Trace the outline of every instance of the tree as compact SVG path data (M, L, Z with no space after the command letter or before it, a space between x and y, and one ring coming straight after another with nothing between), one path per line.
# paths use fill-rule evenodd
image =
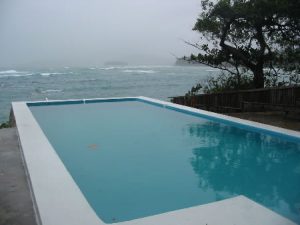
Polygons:
M202 44L186 42L199 49L201 53L194 59L201 63L224 70L237 77L237 81L244 74L253 74L253 84L255 88L264 88L266 76L277 76L281 74L298 74L300 70L299 64L300 56L300 5L298 0L202 0L201 3L203 11L198 18L193 30L198 31L201 35L202 40L206 39L207 43Z

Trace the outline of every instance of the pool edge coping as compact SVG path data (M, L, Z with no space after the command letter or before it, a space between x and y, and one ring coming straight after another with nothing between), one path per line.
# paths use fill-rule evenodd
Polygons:
M65 220L66 215L71 215L66 219L70 222L65 221L64 224L81 225L81 224L102 225L106 224L96 214L87 201L74 180L69 173L39 126L26 103L41 103L46 101L29 101L27 102L13 102L12 105L14 112L21 149L28 172L28 177L30 181L33 200L36 205L35 207L42 225L59 224L52 221L60 222ZM109 98L103 98L87 99L97 101L105 100L132 99L137 99L161 105L163 107L168 106L195 113L200 113L212 117L228 120L234 120L238 123L241 122L248 126L259 126L265 129L275 129L275 131L286 135L286 132L295 137L293 131L245 120L193 108L155 99L140 96L138 97ZM117 224L135 224L137 220L141 225L153 218L157 218L160 220L165 217L166 218L170 215L174 216L174 213L183 214L193 208L202 208L206 206L218 205L229 200L238 199L240 202L241 196L189 208L178 210L125 222L120 222ZM73 203L71 208L63 206L64 213L58 211L52 208L52 215L45 215L49 213L49 204L53 206L59 204L64 204L66 198ZM71 188L71 192L67 191L67 195L58 194L62 190L53 184L59 182L64 182L64 191L69 190L65 187ZM50 174L51 182L45 180L44 175L50 173L43 167L55 169ZM48 195L47 190L54 190L58 191L52 200ZM46 102L57 102L78 101L78 99L72 100L55 100ZM78 220L76 212L81 211L83 219ZM300 138L300 132L295 131L297 138ZM36 146L43 149L43 151L37 151ZM289 224L295 224L280 215L279 216L290 222ZM43 186L46 184L52 186L51 188ZM246 197L241 200L247 202ZM31 142L30 139L39 139ZM38 161L45 159L44 163ZM42 169L35 172L36 168ZM34 132L28 132L29 129ZM173 224L177 224L175 220ZM272 211L266 208L267 211Z

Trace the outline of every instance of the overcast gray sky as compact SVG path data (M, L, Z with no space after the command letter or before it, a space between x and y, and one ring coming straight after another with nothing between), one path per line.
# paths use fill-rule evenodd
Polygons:
M125 61L131 64L174 64L174 58L169 53L173 53L179 56L188 55L195 50L183 43L180 39L192 41L198 41L198 34L191 30L201 9L199 0L0 0L0 67L27 66L97 66L111 60Z

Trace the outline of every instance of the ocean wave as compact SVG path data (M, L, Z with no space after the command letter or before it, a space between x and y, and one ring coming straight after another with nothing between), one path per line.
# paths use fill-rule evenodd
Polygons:
M16 77L29 76L33 74L28 74L30 73L24 71L8 70L3 70L5 71L0 71L0 78L7 77Z
M150 74L157 73L155 71L151 70L123 70L122 72L127 73L131 73L146 74Z
M120 68L127 69L153 69L168 68L172 68L177 66L169 65L133 65L131 66L125 66Z
M31 76L34 74L30 73L28 74L0 74L0 78L11 77L22 77Z
M66 73L54 72L44 72L39 74L42 76L46 76L55 75L65 74Z
M45 76L50 76L52 74L50 73L40 73L40 75Z
M14 70L7 70L3 71L0 71L0 74L7 74L16 73L20 73L18 71Z
M100 70L110 70L119 69L126 70L124 69L129 70L142 69L146 69L163 68L171 68L175 66L161 65L130 65L132 66L127 65L125 66L113 66L98 68Z
M109 70L118 69L120 67L103 67L98 69L102 70Z
M49 93L58 92L62 92L62 90L58 89L50 89L46 90L40 92L42 93Z
M37 75L45 76L48 77L46 76L56 75L65 74L67 73L53 72L48 72L36 73L20 72L16 72L18 71L12 72L15 70L10 70L5 73L3 72L5 71L1 71L0 74L0 78L9 77L21 77ZM72 72L67 72L70 73L74 73Z

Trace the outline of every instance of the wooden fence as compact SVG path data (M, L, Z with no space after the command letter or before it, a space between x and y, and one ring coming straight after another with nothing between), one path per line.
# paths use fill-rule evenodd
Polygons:
M271 88L255 89L239 91L234 91L218 93L208 94L203 94L192 96L185 96L171 97L171 102L179 104L208 110L218 112L238 112L261 111L271 111L300 112L300 86L288 86L290 87Z

